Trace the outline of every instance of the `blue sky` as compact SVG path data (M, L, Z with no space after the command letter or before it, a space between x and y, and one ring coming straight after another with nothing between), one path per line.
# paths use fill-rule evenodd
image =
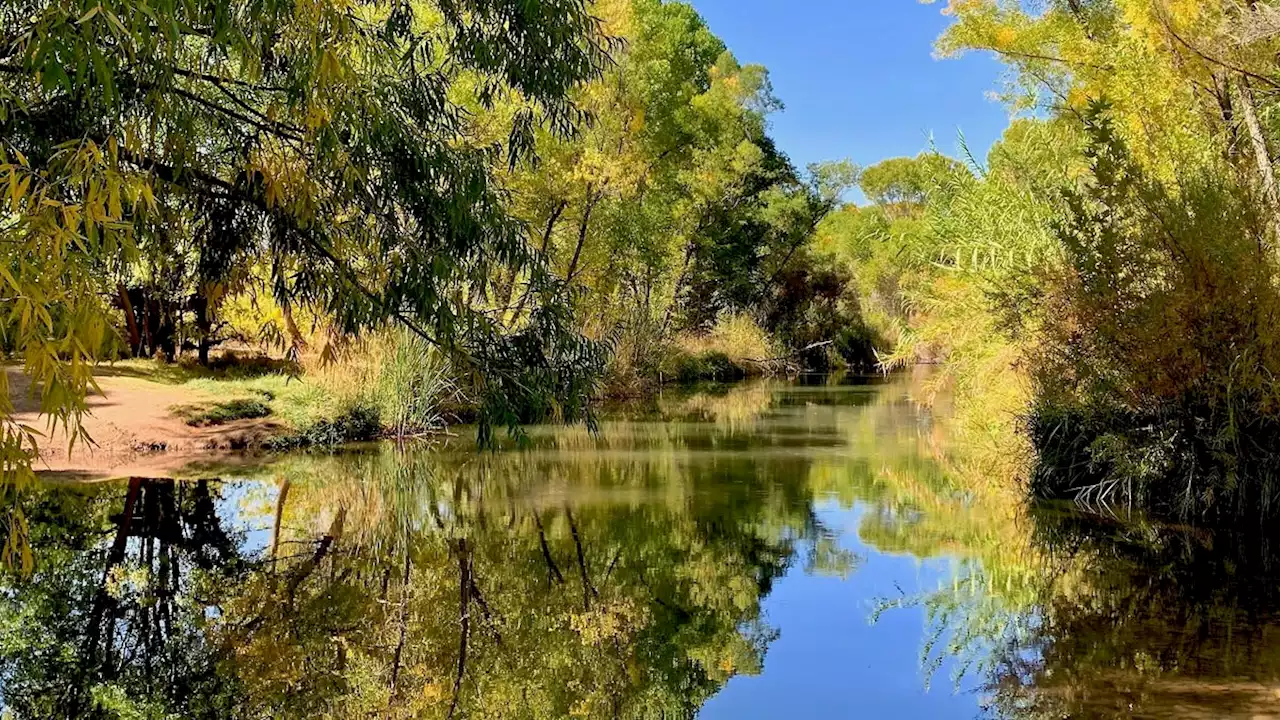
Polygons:
M962 131L972 151L981 159L1008 123L1006 109L986 95L999 87L1001 64L986 55L971 54L959 59L938 60L933 57L933 42L950 21L939 12L945 3L922 4L916 0L690 0L742 63L763 64L769 69L775 92L787 108L772 118L772 134L782 150L801 168L812 162L848 158L865 166L890 157L915 154L927 148L931 134L940 150L958 155L958 133Z

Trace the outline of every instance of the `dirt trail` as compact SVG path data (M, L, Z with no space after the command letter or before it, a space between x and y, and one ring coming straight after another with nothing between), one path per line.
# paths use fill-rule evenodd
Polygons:
M173 469L213 451L238 449L251 446L280 430L280 425L270 419L240 420L217 426L193 428L171 413L171 406L206 402L220 398L179 385L156 382L126 371L104 368L97 378L102 394L91 396L88 401L90 412L82 421L93 441L92 446L79 443L68 453L68 437L61 428L50 435L46 418L39 415L39 399L32 391L30 379L17 368L6 368L17 420L47 434L40 441L40 455L35 468L40 471L81 472L95 476L144 474Z

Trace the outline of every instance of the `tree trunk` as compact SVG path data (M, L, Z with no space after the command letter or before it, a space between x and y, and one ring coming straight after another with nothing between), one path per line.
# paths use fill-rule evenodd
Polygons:
M131 356L138 356L141 352L141 346L142 340L133 305L129 297L127 289L123 283L117 283L117 290L126 320L129 337Z
M544 261L547 257L554 228L558 220L569 203L562 199L553 210L544 229L539 250L539 255ZM526 287L513 313L509 318L508 327L514 326L522 314L531 293L531 287ZM504 308L509 307L514 296L516 284L514 274L511 283L507 290Z
M1230 162L1239 156L1239 134L1235 111L1231 94L1231 89L1228 75L1224 71L1213 72L1213 95L1218 104L1222 122L1227 134L1227 145L1224 155Z
M587 199L579 226L577 243L566 272L565 279L566 284L571 283L578 270L578 266L589 228L590 217L594 208L603 195L603 190L593 193L589 183L588 188Z
M685 251L680 271L675 281L672 299L665 311L659 334L660 338L666 336L676 307L679 303L682 287L686 280L688 272L695 250L695 244L693 240L689 240L686 244Z
M296 323L292 310L292 302L286 299L279 303L285 326L286 331L288 335L293 353L297 354L307 350L307 343Z
M198 353L198 361L201 366L209 366L209 355L213 340L213 303L210 297L211 291L208 285L199 291L191 301L196 317L196 328L198 335L197 347Z
M1251 87L1247 78L1240 78L1237 87L1237 106L1249 135L1262 188L1270 213L1277 240L1280 240L1280 191L1278 187L1268 145L1256 112L1256 107Z

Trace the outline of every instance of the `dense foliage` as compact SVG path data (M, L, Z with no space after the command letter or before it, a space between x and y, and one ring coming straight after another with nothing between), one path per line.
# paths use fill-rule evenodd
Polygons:
M649 0L511 2L504 0L299 5L292 2L245 3L41 2L8 3L0 12L0 182L5 198L5 351L23 357L42 394L42 409L75 436L96 361L123 356L156 356L172 361L189 351L204 365L224 341L331 358L354 338L399 323L439 351L489 427L545 418L582 419L608 361L621 388L671 370L669 354L678 337L705 337L724 318L746 316L781 341L735 362L768 361L776 349L821 342L859 320L849 276L816 267L805 249L813 228L836 204L855 173L846 163L797 172L767 137L767 115L778 108L763 67L740 65L687 4ZM7 468L33 452L36 435L9 423ZM845 353L866 361L866 346Z
M1277 424L1275 307L1280 298L1275 247L1280 212L1274 170L1277 8L1262 2L1140 0L1054 1L1037 4L980 0L947 5L954 22L938 43L943 55L983 49L998 54L1013 70L1005 98L1017 117L983 162L969 155L962 164L932 153L884 162L863 172L862 189L872 204L835 213L819 229L820 245L853 262L868 315L892 343L888 362L944 360L941 378L955 381L974 437L1027 437L1035 459L1027 475L1033 494L1074 498L1101 506L1140 505L1188 518L1274 514Z

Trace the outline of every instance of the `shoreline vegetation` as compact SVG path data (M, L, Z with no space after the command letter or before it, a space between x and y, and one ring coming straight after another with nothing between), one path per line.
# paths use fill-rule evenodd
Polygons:
M740 63L688 4L659 0L441 0L386 8L377 2L299 12L290 3L181 4L163 24L135 5L20 4L0 10L0 80L1 349L20 368L16 406L0 408L0 471L9 485L29 479L39 443L29 412L49 421L68 446L90 440L84 418L99 407L97 373L115 366L183 388L164 411L196 441L245 424L276 449L438 431L453 416L476 422L481 447L539 421L594 424L593 403L603 397L643 397L664 384L765 374L937 364L928 399L946 390L971 457L963 462L1024 499L1069 499L1105 512L1124 506L1191 523L1266 522L1280 507L1280 334L1280 193L1273 162L1280 131L1280 21L1270 3L1128 0L1047 3L1036 11L997 0L949 3L939 54L993 53L1008 65L1009 128L984 157L929 151L861 168L846 160L797 169L769 136L769 117L781 108L764 67ZM288 359L291 369L252 376L256 359L217 367L232 346Z
M444 357L409 332L393 331L360 340L329 361L312 354L296 359L269 356L260 349L219 351L205 365L188 356L177 361L125 359L101 365L94 371L98 389L82 422L91 440L68 451L65 432L42 436L34 466L39 470L109 473L115 468L166 467L165 463L198 460L202 454L234 451L275 452L310 449L332 450L342 445L380 440L406 442L454 437L451 426L475 424L479 403L466 395ZM803 370L804 351L823 350L827 345L783 353L746 317L720 324L704 336L680 338L657 368L657 375L638 379L607 376L595 401L609 406L652 401L665 391L688 392L697 388L772 378L793 378ZM21 381L20 368L9 368L17 419L40 430L40 416L29 389Z

